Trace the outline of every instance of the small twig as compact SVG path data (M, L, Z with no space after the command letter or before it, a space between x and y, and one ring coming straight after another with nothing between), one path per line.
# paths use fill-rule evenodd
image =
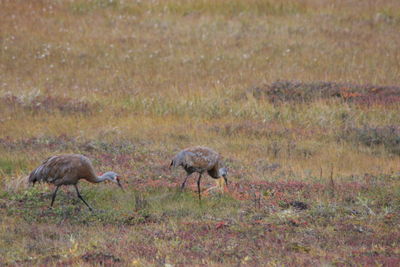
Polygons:
M375 215L375 213L367 204L363 204L363 205L367 210L370 216L371 215Z
M67 219L67 215L65 212L62 218L58 223L57 225L59 226L63 225L64 221Z
M256 191L255 189L253 193L254 195L254 203L255 209L256 211L260 209L261 209L261 193Z
M143 196L142 194L135 194L135 211L138 212L140 210L144 209L148 206L148 202L147 201Z
M333 178L333 164L331 167L330 179L331 195L333 197L335 197L335 186Z

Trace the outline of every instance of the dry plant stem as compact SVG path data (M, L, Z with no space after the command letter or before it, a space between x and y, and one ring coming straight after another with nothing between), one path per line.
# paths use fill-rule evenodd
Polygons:
M331 166L330 181L330 187L331 195L334 199L335 195L335 184L333 178L333 165Z

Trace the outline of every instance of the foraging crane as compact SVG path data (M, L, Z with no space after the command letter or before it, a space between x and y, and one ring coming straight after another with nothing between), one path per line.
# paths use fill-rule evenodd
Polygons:
M226 185L228 185L227 176L227 169L224 167L220 169L221 160L221 156L215 151L207 147L196 146L185 149L180 152L173 158L171 162L170 167L177 167L182 166L185 170L187 174L181 186L182 190L185 186L186 182L188 178L191 174L196 172L199 173L199 177L197 181L198 192L199 196L199 200L201 200L200 183L203 173L206 172L213 178L216 179L223 177Z
M31 172L28 181L34 185L37 182L45 182L53 184L57 187L56 188L52 196L51 206L52 208L59 187L63 185L73 185L76 190L78 198L82 200L91 211L93 210L89 204L84 200L79 191L77 185L80 179L84 179L92 183L99 183L108 180L117 184L123 190L118 174L114 172L107 172L100 176L96 175L91 162L87 157L79 154L67 154L63 155L53 156L43 161L41 165Z

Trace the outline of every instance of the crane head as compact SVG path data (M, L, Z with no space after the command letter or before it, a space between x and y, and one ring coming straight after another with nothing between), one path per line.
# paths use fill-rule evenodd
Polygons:
M223 167L224 168L220 168L219 171L219 175L223 177L225 181L226 186L228 186L228 180L227 178L228 172L227 168Z
M115 183L124 191L124 190L120 181L120 177L117 173L110 171L111 172L107 172L103 174L104 177L105 175L107 179Z

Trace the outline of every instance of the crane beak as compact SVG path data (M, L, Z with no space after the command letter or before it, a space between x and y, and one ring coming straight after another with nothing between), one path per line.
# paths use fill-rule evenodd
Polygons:
M226 176L223 176L225 183L225 184L228 188L228 180Z
M118 185L122 190L123 191L125 192L124 187L123 189L121 182L120 184L120 180L118 176L116 179Z

